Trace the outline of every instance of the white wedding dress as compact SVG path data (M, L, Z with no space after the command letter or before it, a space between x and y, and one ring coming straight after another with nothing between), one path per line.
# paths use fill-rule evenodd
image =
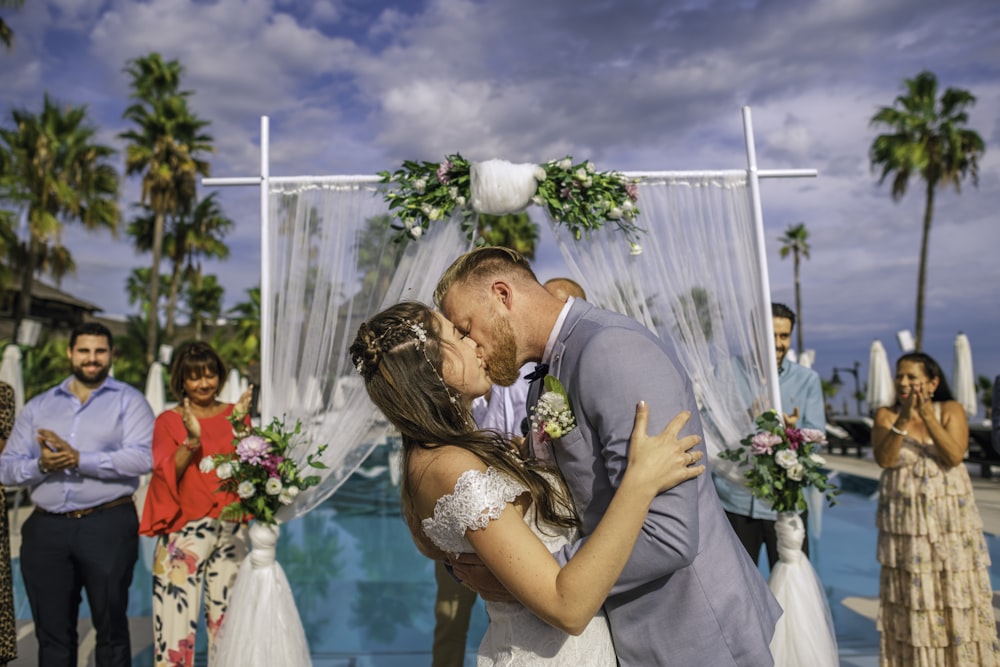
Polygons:
M490 623L478 650L477 667L509 667L539 664L570 667L613 667L617 664L607 621L602 611L593 619L581 635L573 636L549 625L518 603L485 602ZM466 531L485 528L491 520L498 518L506 506L527 490L521 484L489 467L485 473L473 470L464 472L456 482L454 492L437 500L433 517L422 521L423 530L439 549L450 554L468 553L474 551L465 537ZM535 507L531 505L523 518L552 553L576 538L575 530L559 527L545 526L548 535L535 525Z

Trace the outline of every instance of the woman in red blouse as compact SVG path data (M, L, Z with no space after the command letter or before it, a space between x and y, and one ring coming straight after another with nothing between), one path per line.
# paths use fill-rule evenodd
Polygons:
M205 456L234 452L232 415L247 415L252 391L245 392L236 405L217 400L226 376L225 364L211 345L197 341L177 350L171 367L170 387L180 404L156 417L153 438L153 469L139 533L157 537L153 568L153 610L155 665L192 664L203 587L210 657L226 608L227 603L240 563L247 552L247 532L244 524L219 520L221 509L239 499L233 494L220 492L217 471L202 473L197 465Z

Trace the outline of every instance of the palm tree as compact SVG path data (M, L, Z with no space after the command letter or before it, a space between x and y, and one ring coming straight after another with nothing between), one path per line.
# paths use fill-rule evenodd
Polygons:
M171 273L168 280L169 290L166 305L166 317L165 336L168 340L174 337L178 295L181 291L182 279L194 275L196 259L202 257L225 259L230 253L222 239L233 226L233 221L225 216L218 204L216 192L199 201L192 211L185 210L169 218L169 227L165 230L161 249L171 262ZM152 250L155 219L155 214L148 213L135 218L129 225L128 232L132 237L136 249L144 252Z
M13 48L14 37L14 33L8 24L0 17L0 42L9 50ZM19 9L24 5L24 0L0 0L0 8L8 7L15 9Z
M18 109L12 112L14 128L0 128L0 162L4 167L0 181L0 199L13 203L26 213L28 234L15 245L10 256L15 271L19 274L21 294L15 319L15 328L30 314L32 290L35 274L40 271L58 279L74 269L71 253L61 242L63 223L79 220L87 229L107 228L116 234L120 215L117 201L119 180L118 174L109 161L115 153L113 148L94 142L96 129L88 124L86 106L62 108L45 95L41 114Z
M978 185L978 159L985 151L984 141L975 131L966 128L968 117L966 109L974 105L976 98L966 90L948 87L939 98L937 77L926 69L912 79L905 79L907 93L897 96L892 106L880 108L871 119L870 125L886 127L890 133L878 135L872 143L869 154L872 168L881 167L880 185L892 174L892 199L898 202L905 193L911 176L917 174L925 183L925 200L917 291L915 348L922 350L923 320L927 257L936 190L951 185L960 193L963 178L970 175L973 185Z
M477 235L488 245L506 247L517 251L530 260L534 259L535 250L539 239L539 229L537 223L532 222L528 213L514 213L497 216L480 214L477 229Z
M158 306L160 289L159 274L166 217L190 206L196 195L196 178L209 175L209 164L198 156L213 150L211 137L201 131L210 123L199 119L188 109L187 98L191 92L179 90L179 82L183 69L177 60L164 62L158 52L130 61L126 70L132 78L132 99L136 101L125 110L123 117L137 126L118 135L129 142L126 149L126 174L142 174L142 203L148 206L154 216L152 243L152 261L146 358L149 364L154 360L157 347Z
M785 259L791 252L793 256L795 296L795 310L797 318L797 352L801 355L804 350L803 343L803 334L800 273L800 256L809 259L810 247L808 241L809 234L803 222L796 225L790 225L779 240L783 245L780 250L780 256Z

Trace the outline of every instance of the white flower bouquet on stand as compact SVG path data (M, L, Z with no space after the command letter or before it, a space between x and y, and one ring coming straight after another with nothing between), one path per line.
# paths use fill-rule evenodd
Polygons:
M836 488L830 484L823 468L826 462L815 450L826 442L824 433L811 429L786 428L775 411L771 410L756 418L757 430L741 441L741 447L720 452L721 458L739 463L746 468L745 477L748 488L755 497L771 503L778 514L776 525L779 559L771 573L769 587L784 611L775 630L771 645L776 667L794 667L801 665L820 667L837 667L839 660L832 618L823 588L813 568L801 550L806 533L799 512L807 508L803 490L812 485L825 496L830 505L835 504Z
M231 419L236 437L234 453L213 455L202 459L198 467L203 474L216 474L220 491L236 493L240 498L222 509L220 519L232 521L254 520L249 529L251 551L243 562L232 590L214 656L210 656L209 663L223 667L269 667L273 665L311 665L311 658L304 631L287 578L275 558L275 549L279 534L276 512L283 506L290 504L301 491L317 484L320 477L304 475L290 453L302 428L299 422L290 430L277 418L266 428L249 427L240 419ZM325 468L318 460L325 448L325 444L305 459L303 468Z

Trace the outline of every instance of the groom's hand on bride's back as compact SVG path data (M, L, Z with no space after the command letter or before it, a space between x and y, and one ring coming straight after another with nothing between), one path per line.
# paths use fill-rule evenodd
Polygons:
M449 558L445 561L450 567L454 576L465 586L480 595L484 600L494 602L517 602L516 598L500 583L490 570L475 553L464 553L455 558Z

